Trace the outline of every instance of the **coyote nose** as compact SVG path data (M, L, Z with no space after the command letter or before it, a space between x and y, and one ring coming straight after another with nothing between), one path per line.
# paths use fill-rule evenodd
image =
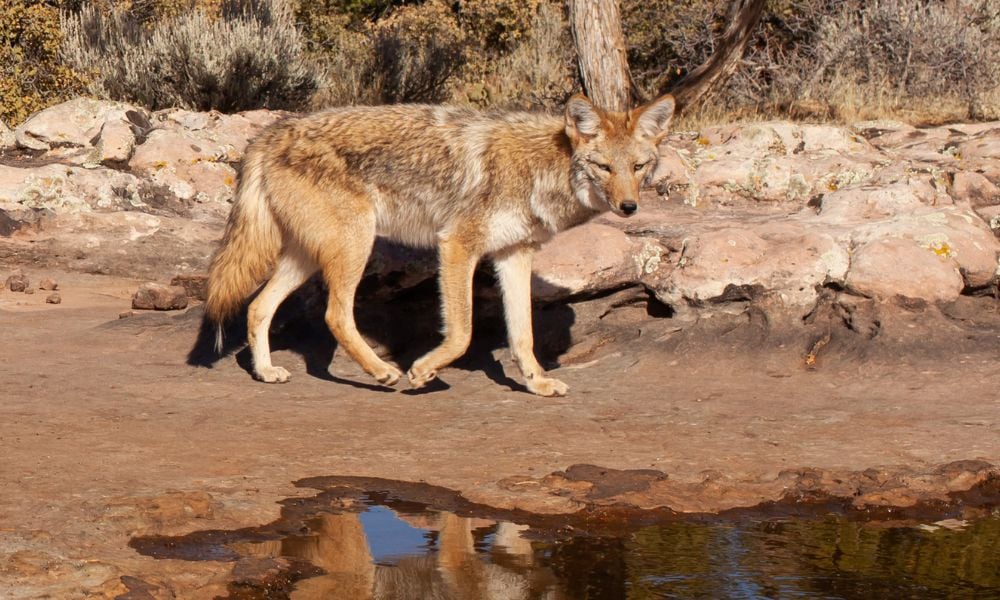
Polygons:
M630 215L637 211L638 206L635 201L626 201L620 202L620 208L622 212L626 215Z

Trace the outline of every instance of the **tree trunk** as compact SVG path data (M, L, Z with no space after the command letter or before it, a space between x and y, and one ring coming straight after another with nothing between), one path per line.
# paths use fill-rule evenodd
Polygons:
M691 71L669 90L674 97L679 111L692 104L708 92L722 83L735 72L743 55L746 46L763 12L765 0L735 0L730 13L730 23L717 43L715 52L706 62Z
M631 106L631 78L627 61L625 40L622 30L620 13L617 0L568 0L570 24L579 60L580 73L584 89L591 101L601 109L618 112L628 111Z

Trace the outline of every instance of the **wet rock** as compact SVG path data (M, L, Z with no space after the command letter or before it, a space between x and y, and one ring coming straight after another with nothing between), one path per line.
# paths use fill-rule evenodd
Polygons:
M132 299L132 308L144 310L177 310L186 308L188 304L188 297L185 288L178 286L169 286L153 282L142 284Z
M115 498L108 503L106 513L117 518L135 517L156 528L173 526L186 523L193 519L210 519L214 517L217 503L211 494L202 491L190 492L173 490L161 495L150 497L129 497Z
M120 580L127 590L125 593L116 596L114 600L157 600L160 598L173 598L174 594L168 592L159 586L131 576L122 576Z
M24 292L30 288L30 279L19 269L6 278L5 285L6 288L13 292Z
M38 286L40 290L50 291L59 290L59 285L54 279L46 277L46 278L41 279Z
M601 500L627 493L642 491L647 489L655 482L666 480L668 476L663 472L650 469L628 470L620 470L586 464L578 464L571 466L562 472L556 472L544 478L542 484L551 487L561 485L565 486L582 483L588 484L586 491L587 498L591 500Z
M956 299L964 287L964 281L958 269L948 257L904 239L875 240L858 248L853 254L846 284L849 289L869 297L887 298L897 294L912 298L921 298L933 301L950 301Z
M60 304L62 300L61 295L57 292L49 294L46 298L46 303L53 304Z

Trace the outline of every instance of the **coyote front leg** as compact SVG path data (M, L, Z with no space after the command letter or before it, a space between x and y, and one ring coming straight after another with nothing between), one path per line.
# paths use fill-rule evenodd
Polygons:
M525 379L526 385L532 393L543 396L564 396L568 391L568 386L557 379L546 377L534 354L533 343L531 291L532 249L526 246L521 246L507 251L500 256L495 257L494 262L502 291L509 346L514 360Z
M439 246L440 276L439 276L445 339L439 346L416 361L407 374L412 388L419 388L437 376L437 371L463 355L468 348L471 340L472 326L472 295L473 275L481 254L469 248L469 244L458 235L442 240Z

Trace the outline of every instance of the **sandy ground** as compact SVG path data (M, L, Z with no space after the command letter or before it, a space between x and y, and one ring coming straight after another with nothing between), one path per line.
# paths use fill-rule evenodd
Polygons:
M542 512L573 512L596 502L691 511L716 511L818 492L864 499L858 505L905 505L946 496L984 481L1000 462L999 328L995 319L954 328L937 351L822 360L816 370L805 369L798 346L755 356L739 340L726 347L728 328L705 327L700 338L686 337L670 319L651 319L632 304L615 311L618 331L635 330L631 338L590 344L599 351L579 352L556 372L572 388L568 398L544 399L529 395L499 372L515 373L504 350L486 350L442 374L443 383L420 395L373 388L349 359L336 356L329 377L309 366L309 348L277 350L274 361L292 371L292 382L271 386L251 380L241 354L226 356L209 368L187 364L200 324L197 307L186 314L143 313L119 320L139 282L103 276L48 272L61 282L62 304L45 304L45 292L28 295L0 291L0 596L10 598L107 596L125 594L136 581L153 582L164 597L200 598L223 594L232 568L229 563L158 560L141 556L127 545L132 535L253 526L277 518L280 499L316 493L293 482L308 477L347 475L425 482L455 490L477 503ZM609 491L569 473L549 475L580 463L615 469L656 469L667 476ZM897 322L899 332L912 329L927 316L917 313ZM996 312L996 300L985 299L975 310Z

